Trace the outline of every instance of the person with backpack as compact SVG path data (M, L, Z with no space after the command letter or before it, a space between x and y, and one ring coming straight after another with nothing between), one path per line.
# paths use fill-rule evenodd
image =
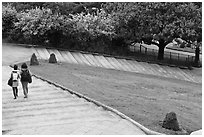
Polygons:
M21 81L24 95L24 98L27 98L28 96L28 83L31 83L32 82L32 78L30 77L32 77L30 71L29 72L28 67L26 63L23 63L21 66L21 74L20 72L21 77Z
M18 67L17 65L14 65L14 68L11 73L12 85L12 86L13 91L14 99L17 99L18 95L18 88L20 76L19 72Z

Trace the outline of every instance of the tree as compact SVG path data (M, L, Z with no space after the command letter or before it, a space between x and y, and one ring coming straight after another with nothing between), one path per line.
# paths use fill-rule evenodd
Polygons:
M15 30L19 30L19 33L23 34L24 40L30 42L33 44L44 44L45 41L47 41L54 46L56 46L56 44L60 44L61 39L63 35L63 33L64 27L67 22L69 22L69 18L68 20L67 17L59 14L55 14L49 9L41 8L43 9L37 8L33 9L31 9L24 12L23 11L17 14L18 22L15 23Z
M195 55L194 66L197 67L201 67L199 56L200 56L200 52L201 42L197 43L197 41L194 43L196 43L195 46L196 44Z
M115 35L115 30L114 25L115 23L113 19L112 21L112 17L111 15L106 13L103 9L96 9L96 12L94 13L88 13L90 12L84 13L82 11L82 13L74 15L70 15L72 16L73 29L73 33L76 37L76 40L79 41L80 45L84 45L80 48L85 49L87 48L85 47L91 47L90 44L94 43L96 47L98 44L98 42L102 42L101 45L101 49L108 45L104 43L110 41Z
M8 5L3 5L2 8L2 30L3 36L8 34L8 32L9 34L11 30L14 29L14 24L17 19L17 16L16 18L17 13L16 9L11 6L12 5L6 4Z
M81 2L32 2L30 3L26 2L14 3L9 3L17 9L12 11L8 18L4 14L6 10L3 8L3 33L7 25L4 25L6 18L15 23L14 30L15 37L19 38L23 38L29 42L33 42L37 44L42 44L46 41L50 44L57 46L70 38L72 42L83 45L91 45L87 43L95 41L100 41L103 46L108 45L103 43L110 40L112 44L111 46L117 48L125 47L129 41L134 41L138 42L145 41L149 44L156 44L159 48L158 55L158 59L162 61L164 54L164 50L167 44L175 38L181 38L188 42L188 41L202 43L202 3L197 2L195 3L190 2L186 3L154 2L155 3L147 2L131 2L99 3L91 2L87 3ZM17 17L16 21L13 21L13 17ZM4 8L7 3L3 3ZM155 42L156 39L159 43Z
M117 21L118 22L117 31L119 35L124 35L125 39L136 40L134 41L139 41L143 39L147 39L152 40L154 34L154 38L160 43L151 42L159 47L158 55L158 59L161 60L164 58L164 49L168 43L172 42L173 39L179 37L187 41L191 40L192 41L200 40L202 37L202 21L201 17L202 13L202 8L200 4L196 3L183 3L157 2L153 3L149 2L140 2L136 3L106 3L106 10L112 13Z
M80 13L85 11L85 8L91 10L93 7L96 8L100 9L102 3L100 2L4 2L3 5L5 5L9 4L17 10L18 12L23 11L29 10L31 9L40 8L40 9L44 8L52 10L53 13L56 13L64 15L75 14Z

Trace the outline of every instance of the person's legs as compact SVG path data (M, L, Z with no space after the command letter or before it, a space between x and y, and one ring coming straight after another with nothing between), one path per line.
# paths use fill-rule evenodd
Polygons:
M16 87L12 87L13 91L14 99L16 99Z
M16 87L16 95L18 98L18 87Z
M28 93L28 83L27 81L26 85L27 95Z
M28 90L28 82L22 82L22 86L24 94L25 97L23 98L27 98Z
M18 96L18 87L15 87L15 94L17 98Z
M27 98L28 92L28 82L25 82L26 95Z
M25 82L21 82L22 84L23 91L25 98L27 96L25 86Z

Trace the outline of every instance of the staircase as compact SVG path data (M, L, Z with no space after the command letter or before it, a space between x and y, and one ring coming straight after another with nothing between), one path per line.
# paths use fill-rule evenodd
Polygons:
M51 53L55 54L58 61L60 62L64 62L78 64L96 67L101 67L109 69L113 69L122 71L126 71L138 73L151 75L182 80L197 83L202 83L202 79L201 76L198 76L192 73L190 70L186 69L181 69L177 67L164 66L162 65L154 64L132 60L118 58L114 57L99 55L94 54L77 52L73 52L61 50L52 49L44 48L32 47L32 52L35 53L39 60L40 59L44 59L48 60Z
M97 105L91 101L78 96L60 88L59 88L40 79L33 77L33 83L29 85L29 95L27 99L23 99L23 94L21 86L19 88L19 96L17 100L13 100L12 89L6 84L11 71L11 68L2 65L2 134L11 135L76 135L131 135L154 134L160 134L158 133L147 129L138 123L126 117L124 118L120 112L116 113L105 108L101 105ZM126 71L151 75L182 80L191 82L200 83L202 82L201 78L193 74L190 70L180 69L175 67L161 66L156 64L152 64L131 60L121 59L114 57L110 57L99 55L76 52L65 51L53 49L31 47L31 50L22 48L21 53L17 50L18 55L14 55L20 60L26 57L32 53L35 53L39 59L48 59L51 53L54 53L59 61L68 63L99 67L121 71ZM5 61L12 60L9 63L17 61L13 57L11 58L2 59ZM13 47L12 50L16 51Z
M7 86L7 81L11 72L11 68L3 66L2 69L3 73L2 80L2 133L12 135L22 135L20 134L29 135L69 135L67 134L76 135L74 134L83 135L121 135L126 134L130 135L133 134L135 135L148 134L148 132L144 132L141 127L134 124L128 120L124 118L122 118L117 114L113 112L84 99L79 97L53 85L39 79L33 77L33 83L29 85L29 94L27 99L23 99L23 94L21 86L19 88L19 95L18 99L14 100L11 87Z

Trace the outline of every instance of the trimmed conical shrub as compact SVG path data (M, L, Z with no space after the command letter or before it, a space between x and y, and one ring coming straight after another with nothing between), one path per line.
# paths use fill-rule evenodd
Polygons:
M49 63L57 63L57 61L56 57L54 53L53 52L50 56L49 61Z
M33 53L30 60L30 65L39 65L39 62L36 55L34 54L36 53Z
M162 125L162 127L168 129L176 131L182 130L179 128L179 125L176 114L175 112L169 112L171 113L167 113Z

